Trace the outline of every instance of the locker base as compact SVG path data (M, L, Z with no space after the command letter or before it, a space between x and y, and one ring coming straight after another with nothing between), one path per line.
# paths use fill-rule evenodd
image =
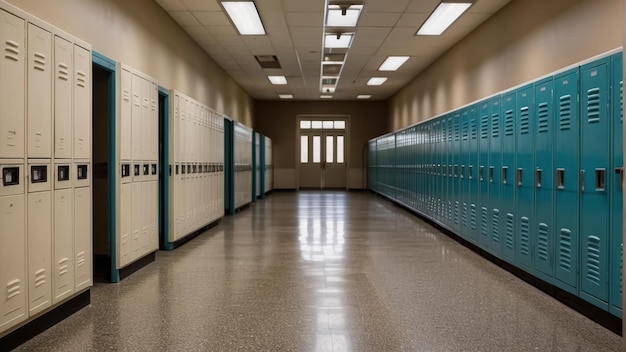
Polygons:
M0 352L10 351L63 320L90 304L90 290L88 289L53 309L29 322L8 334L0 338Z
M206 231L218 225L220 220L219 219L193 232L178 240L174 242L168 242L165 246L164 250L173 250L181 246L195 238Z
M155 261L156 257L156 252L152 252L139 259L123 268L119 269L119 275L120 281L131 275L142 268Z

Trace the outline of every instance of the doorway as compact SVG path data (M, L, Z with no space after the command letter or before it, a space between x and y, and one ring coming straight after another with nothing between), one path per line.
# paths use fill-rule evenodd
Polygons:
M347 148L349 137L349 116L301 116L298 120L298 143L299 149L297 166L299 178L298 189L347 189L347 171L348 157Z

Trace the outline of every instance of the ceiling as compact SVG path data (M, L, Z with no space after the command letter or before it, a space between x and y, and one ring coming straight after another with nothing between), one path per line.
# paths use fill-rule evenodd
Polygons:
M320 100L320 81L325 9L325 0L255 0L267 36L240 36L217 0L155 0L218 64L254 98L260 100L279 100L279 94L292 94L294 100ZM431 63L484 21L507 4L511 0L479 0L458 20L440 36L415 36L416 31L438 4L440 0L366 0L332 100L356 100L357 95L371 95L373 100L388 99ZM378 68L388 55L407 55L411 57L397 72L378 72ZM254 55L276 56L282 68L263 69ZM287 77L288 85L272 85L268 79L268 75L283 75ZM367 81L374 76L389 78L382 86L366 86Z

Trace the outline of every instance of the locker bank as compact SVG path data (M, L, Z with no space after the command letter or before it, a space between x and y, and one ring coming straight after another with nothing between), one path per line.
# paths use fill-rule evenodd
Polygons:
M624 4L622 0L428 0L307 1L151 0L58 0L52 1L0 0L0 170L0 350L267 350L332 351L543 350L623 350L622 325L623 202L624 170L623 84ZM429 17L447 5L463 8L457 20L437 34L426 33ZM248 5L260 15L261 33L239 28L231 6ZM383 62L396 56L404 60L394 69L386 68Z

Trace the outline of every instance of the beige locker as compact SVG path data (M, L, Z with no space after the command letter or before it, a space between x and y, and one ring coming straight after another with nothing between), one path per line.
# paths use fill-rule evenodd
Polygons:
M150 144L152 139L150 135L151 129L150 125L152 121L151 120L150 100L151 96L151 83L147 80L141 77L141 95L142 99L141 120L141 156L142 160L150 160L151 148Z
M7 196L0 196L0 243L0 283L3 287L0 296L0 332L1 332L26 319L28 315L26 309L28 284L26 280L25 215L25 194Z
M120 111L120 156L122 161L128 161L132 159L131 144L132 122L131 118L132 114L132 92L131 94L132 86L132 74L128 71L122 69L120 82L121 88Z
M3 54L0 61L0 158L25 158L25 82L26 78L25 67L26 56L25 41L25 21L0 9L1 22L0 27L0 39L3 49Z
M142 254L148 253L151 244L150 233L151 214L152 210L151 202L152 198L152 190L151 186L152 182L149 181L145 182L141 182L141 235L142 239L141 242L142 246L141 250Z
M120 189L120 228L119 237L117 242L119 247L118 254L119 252L118 259L119 257L118 269L123 267L130 263L131 261L133 251L132 248L132 218L131 214L132 210L132 183L122 183Z
M178 93L175 93L173 103L173 115L170 119L171 123L170 130L170 153L172 162L172 166L176 162L180 162L180 146L179 148L180 140L179 132L180 126L180 103L181 99Z
M29 159L28 162L26 175L27 179L27 192L47 191L51 190L52 178L51 173L52 175L51 165L49 159Z
M73 139L72 132L73 125L72 112L72 97L73 45L68 41L59 37L55 36L54 51L55 62L54 85L54 132L55 146L54 153L56 158L61 159L68 159L72 158L72 143Z
M157 84L152 82L151 84L150 97L150 149L149 160L154 161L158 161L159 141L159 105L158 88Z
M142 105L141 88L143 79L135 74L132 74L131 83L132 104L131 117L131 152L133 160L142 160Z
M92 282L92 214L91 187L74 188L74 242L75 264L75 288L76 292L91 286Z
M29 22L28 27L28 71L27 102L28 106L27 111L27 122L28 158L52 158L52 76L53 72L52 53L52 37L51 33L34 25Z
M52 303L52 199L51 190L47 191L28 193L28 220L27 231L28 265L29 287L28 291L29 301L29 309L30 317L50 307Z
M132 249L131 262L141 257L143 248L143 243L142 230L143 224L142 201L142 182L133 182L131 185L132 196L131 194L131 227L132 231L131 246Z
M73 101L74 145L74 158L81 159L87 159L91 158L91 146L92 131L91 126L92 122L91 115L91 97L92 93L91 76L91 66L92 64L90 51L74 44L74 97Z
M74 222L74 189L68 189L56 190L54 193L54 203L53 214L54 230L53 239L54 255L53 263L54 267L53 286L53 305L70 296L74 291L74 236L73 232Z
M150 245L150 250L153 251L159 249L159 243L158 220L158 181L150 181L151 187L151 201L150 199L151 208L150 219L151 217L150 226L150 230L151 234L150 236L151 240Z
M176 163L173 173L174 173L172 191L173 189L173 195L169 198L173 200L173 205L171 210L173 221L171 222L174 226L172 233L175 240L179 239L181 236L182 220L181 216L182 214L181 210L182 188L182 179L181 170L182 166L180 163Z

